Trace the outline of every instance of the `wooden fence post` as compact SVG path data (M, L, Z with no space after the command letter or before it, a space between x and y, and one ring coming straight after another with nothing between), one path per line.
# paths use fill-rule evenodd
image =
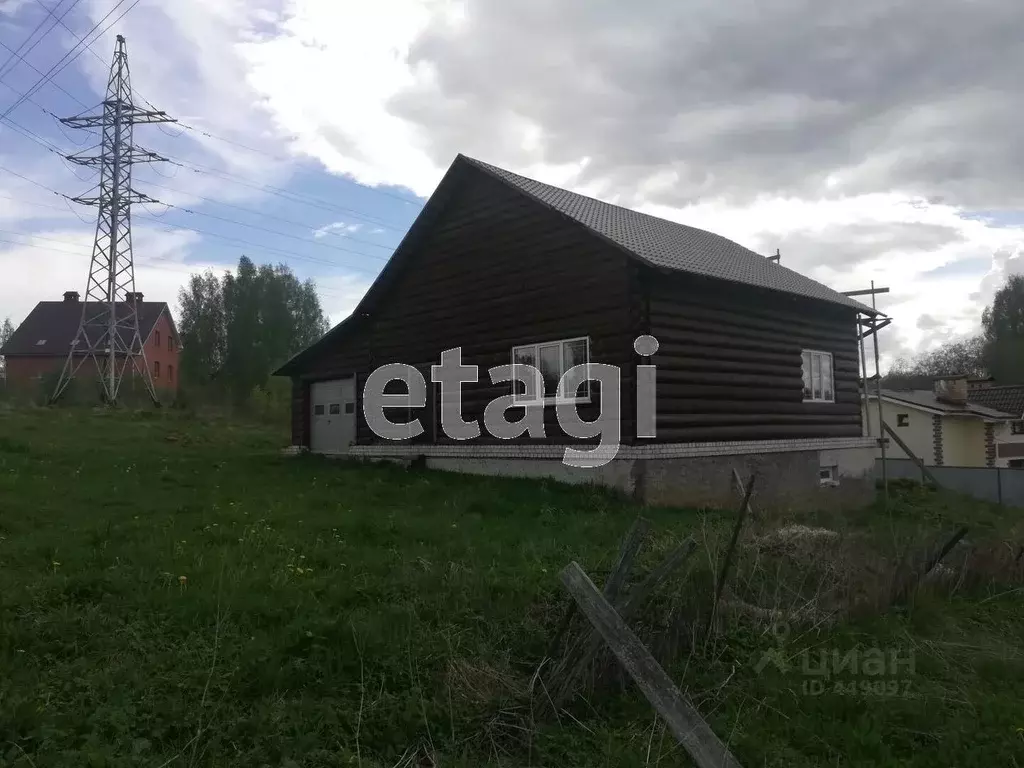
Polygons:
M740 764L727 747L717 736L690 701L679 689L646 648L633 633L577 563L572 562L561 572L561 580L580 608L651 703L699 768L740 768Z

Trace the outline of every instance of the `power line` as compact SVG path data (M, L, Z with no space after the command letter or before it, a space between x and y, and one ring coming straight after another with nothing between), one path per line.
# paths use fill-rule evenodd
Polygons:
M71 34L76 41L80 40L77 34L62 21L66 14L59 18L55 17L52 11L48 9L43 5L42 0L36 0L34 1L51 16L53 16L62 27ZM86 43L86 49L106 68L109 64L91 47L92 43ZM64 1L59 0L58 5Z
M324 200L247 179L237 174L171 158L168 162L201 175L210 175L222 180L252 189L268 193L292 202L335 213L343 213L375 226L404 234L405 228L382 221L355 209L337 205Z
M68 196L55 190L28 177L0 165L0 170L22 179L43 189L46 191L59 197L71 199Z
M0 45L39 75L44 74L30 62L25 59L24 55L20 55L0 40ZM52 80L50 84L57 88L66 95L81 106L86 107L87 105L58 83ZM4 75L0 75L0 82L2 82L21 96L25 96L17 91L3 80ZM33 100L28 99L52 116L57 117Z
M272 219L305 229L316 230L320 229L315 225L296 221L250 208L220 201L214 199L172 188L149 181L148 185L160 188L168 191L191 196L209 203L235 209L265 218ZM359 243L392 251L393 247L362 238L355 237L349 234L330 231L324 232L326 234L339 237ZM188 211L179 207L161 203L170 207ZM207 215L209 214L197 213L197 215Z
M302 242L308 245L349 253L385 261L387 257L373 255L331 244L318 242L292 234L250 224L220 216L162 202L158 200L153 201L179 211L220 221L230 224L264 232ZM387 247L376 244L372 244L378 247Z
M92 35L106 19L128 0L118 0L115 6L94 25L78 43L74 46L35 83L28 91L25 98L32 95L81 55L82 51L78 49L85 44L86 39ZM119 21L142 0L135 0L132 4L97 35L97 39L104 34L115 24ZM22 103L24 99L17 101L4 112L1 117L5 117Z
M242 239L211 232L193 227L181 225L169 225L152 216L136 216L135 219L154 221L167 231L181 230L190 231L205 236L223 240L239 247L251 248L281 255L288 259L301 260L347 270L362 272L375 276L378 272L360 267L344 264L334 261L296 254L293 252Z
M189 231L205 236L228 241L237 246L270 252L282 255L287 259L305 261L350 271L358 271L369 275L376 276L376 272L348 266L332 261L301 256L290 252L239 239L208 232L194 228L181 226L169 225L152 216L137 216L133 218L157 222L161 231L173 233L179 230ZM62 207L30 201L22 201L18 198L6 195L0 195L3 199L19 200L22 204L64 212ZM71 245L70 243L27 233L23 233L6 230L0 230L12 234ZM66 198L67 196L44 187L54 194ZM86 224L92 223L79 218ZM85 251L81 255L91 255ZM29 244L13 243L17 245L27 245ZM146 258L158 258L153 255Z
M6 123L18 133L24 137L33 141L48 151L63 157L63 155L58 146L52 143L7 117L0 116L0 121Z
M261 154L279 162L288 163L294 160L282 157L258 148L221 136L217 135L180 121L177 123L183 128L212 139L228 143L254 153ZM372 192L386 196L411 205L422 206L419 201L410 198L356 182L351 182Z
M0 67L0 78L7 74L6 69L14 56L16 56L41 27L45 24L48 19L44 16L43 18L22 43L18 48L16 52L12 52ZM26 55L39 44L54 27L56 25L51 25L35 43L22 54L22 56ZM70 12L81 0L74 0L71 6L67 8L64 15ZM55 8L60 6L63 0L59 0ZM48 15L53 16L52 12L47 10Z
M146 257L146 261L141 266L148 268L162 269L183 274L195 274L196 268L179 261L165 257L151 255ZM0 238L0 242L20 247L25 247L70 254L80 256L90 256L90 252L86 250L72 250L55 248L50 245L39 245L32 243L26 243ZM0 229L0 232L19 237L29 238L70 246L75 245L67 241L54 238L47 238L32 234ZM317 291L331 296L346 297L344 294L317 286ZM149 260L157 260L179 265L180 268L166 267L149 263ZM207 267L211 265L201 265Z

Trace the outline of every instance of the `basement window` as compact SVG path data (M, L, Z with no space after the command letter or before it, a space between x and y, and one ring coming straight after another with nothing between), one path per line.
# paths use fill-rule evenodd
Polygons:
M830 466L823 466L819 468L819 484L822 486L834 486L838 485L838 469L836 465Z
M833 359L831 353L817 350L803 350L802 355L803 398L804 402L834 402L834 390Z
M517 366L531 365L539 370L539 380L533 392L528 392L525 383L518 381L513 382L513 398L516 403L562 402L569 403L590 402L591 384L583 370L577 371L570 377L565 377L565 373L576 366L590 364L589 338L583 337L514 347L512 351L513 372L517 373Z
M1024 434L1024 421L1019 420L1011 422L1011 433L1017 435Z
M905 413L897 414L897 427L909 427L909 414Z

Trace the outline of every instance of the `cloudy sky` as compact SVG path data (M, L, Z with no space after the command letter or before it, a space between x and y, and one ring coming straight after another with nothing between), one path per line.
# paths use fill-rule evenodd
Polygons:
M865 287L872 281L892 289L878 304L895 318L884 344L887 359L920 351L976 328L984 305L1008 273L1024 270L1024 9L1018 0L934 0L926 7L903 0L822 3L809 0L717 0L614 2L607 0L391 0L387 3L301 0L0 0L0 102L0 218L0 315L19 321L37 301L84 287L95 213L54 194L81 195L93 186L96 174L60 157L92 147L96 136L62 127L52 117L79 114L100 101L116 33L126 36L136 97L178 117L183 126L139 126L135 141L175 162L136 170L135 187L161 202L134 209L137 284L148 297L172 301L190 271L228 268L243 252L258 261L286 262L301 276L315 278L332 321L341 320L361 296L458 151L578 191L718 232L765 254L781 251L783 263L843 291Z

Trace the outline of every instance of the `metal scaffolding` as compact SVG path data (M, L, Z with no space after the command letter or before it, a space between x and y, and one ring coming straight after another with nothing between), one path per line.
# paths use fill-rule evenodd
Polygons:
M878 339L878 331L889 325L893 319L877 311L876 294L889 293L889 288L876 288L873 280L869 289L843 292L847 296L871 295L873 313L869 314L865 312L858 313L858 338L861 366L862 423L865 433L870 435L872 430L869 404L868 385L870 380L874 381L878 422L879 426L877 439L880 450L883 497L884 503L888 507L889 495L888 490L887 439L885 435L881 389L880 354ZM874 367L874 376L868 377L865 347L865 340L869 336L872 340Z

